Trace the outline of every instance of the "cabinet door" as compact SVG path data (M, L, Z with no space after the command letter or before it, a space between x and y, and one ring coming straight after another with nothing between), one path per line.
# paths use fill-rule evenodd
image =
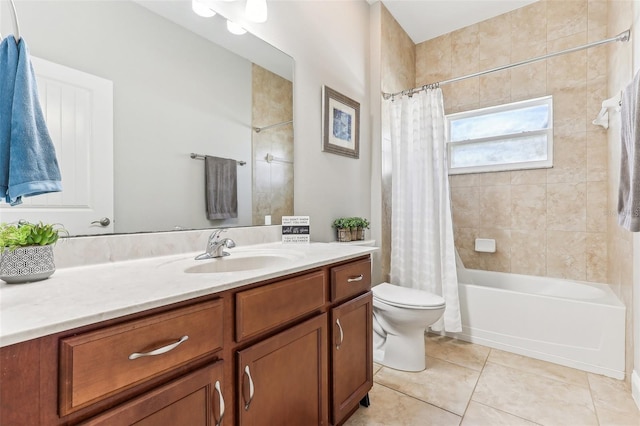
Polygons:
M224 415L224 403L222 382L223 372L223 363L221 361L184 376L87 421L82 425L126 426L124 425L149 426L183 425L196 426L221 426Z
M358 406L360 400L366 395L373 385L372 332L372 293L368 292L333 309L331 313L332 341L332 416L333 424L338 424Z
M238 352L238 417L240 425L328 425L328 405L327 314L322 314L265 340Z

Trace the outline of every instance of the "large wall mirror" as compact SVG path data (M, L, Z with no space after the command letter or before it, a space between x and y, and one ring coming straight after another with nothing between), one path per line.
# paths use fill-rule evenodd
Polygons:
M39 88L47 119L56 123L50 128L54 142L59 137L66 141L57 153L63 170L63 193L28 199L18 208L0 204L2 220L52 221L51 211L90 211L77 227L70 219L58 220L74 235L114 232L123 233L256 225L280 223L281 216L293 214L293 59L250 33L242 35L229 34L223 17L203 18L192 12L190 1L133 1L15 0L22 35L36 61L40 59L110 84L112 95L112 128L83 124L83 95L70 94L67 86L58 87L56 77L51 77L51 83ZM192 153L238 160L237 175L238 218L209 221L206 216L204 162L200 157L192 158ZM98 151L82 146L66 129L100 138L112 132L113 173L112 182L113 214L107 227L98 222L105 215L91 210L95 201L112 197L108 189L84 189L85 181L93 181L92 168L100 168L101 159L89 158ZM2 12L0 25L3 35L11 33L12 25L6 2L0 2ZM87 99L100 98L90 94Z

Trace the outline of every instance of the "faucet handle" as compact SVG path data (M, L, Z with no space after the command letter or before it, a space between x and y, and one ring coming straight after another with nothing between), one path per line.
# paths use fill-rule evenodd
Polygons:
M226 239L225 240L225 246L228 248L232 248L236 247L236 244L234 240L228 238Z
M221 233L225 232L228 230L225 228L221 228L214 230L209 237L209 241L210 243L218 239Z

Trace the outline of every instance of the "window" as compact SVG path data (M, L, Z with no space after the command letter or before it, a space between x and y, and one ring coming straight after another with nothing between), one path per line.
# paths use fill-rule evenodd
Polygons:
M449 174L458 174L553 167L553 127L552 96L535 99L447 115L447 124Z

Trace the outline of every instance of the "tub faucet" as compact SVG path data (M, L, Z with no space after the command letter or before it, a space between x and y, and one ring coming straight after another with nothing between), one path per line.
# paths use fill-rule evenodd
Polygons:
M208 241L206 251L200 255L196 256L195 260L199 260L217 258L231 255L225 251L224 252L224 248L232 248L236 246L236 244L232 239L228 238L220 238L220 234L227 231L225 229L217 229L210 235Z

